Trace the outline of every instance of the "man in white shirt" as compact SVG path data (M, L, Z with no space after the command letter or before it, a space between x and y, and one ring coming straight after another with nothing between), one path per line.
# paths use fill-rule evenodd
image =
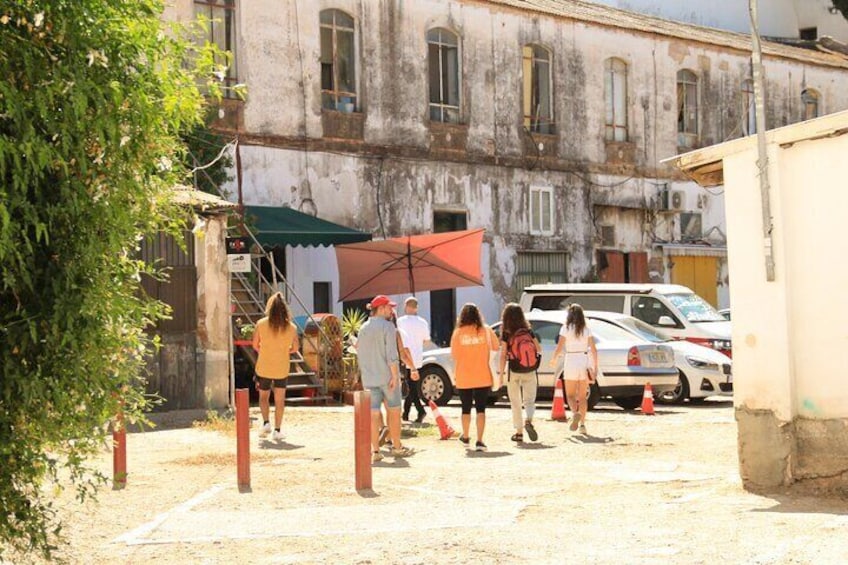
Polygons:
M418 300L414 297L409 297L405 300L404 307L405 315L397 318L397 326L409 337L407 345L411 353L414 364L411 372L417 372L423 364L423 351L426 344L431 343L430 328L428 322L418 315ZM409 413L413 402L418 412L417 423L422 423L427 413L422 404L420 394L420 380L409 378L409 393L404 403L403 420L409 420Z

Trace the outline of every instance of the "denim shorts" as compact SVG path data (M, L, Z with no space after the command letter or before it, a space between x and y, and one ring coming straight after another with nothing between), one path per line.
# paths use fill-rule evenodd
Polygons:
M400 408L402 403L401 390L401 384L399 381L396 386L390 391L388 385L376 387L366 387L370 393L371 411L379 411L383 401L385 398L388 408Z

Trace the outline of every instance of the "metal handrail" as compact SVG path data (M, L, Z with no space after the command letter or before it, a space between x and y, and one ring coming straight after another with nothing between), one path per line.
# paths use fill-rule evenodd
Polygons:
M274 277L281 281L287 290L306 314L307 318L314 324L317 329L325 347L329 348L332 344L330 338L289 283L287 279L279 269L271 257L269 262L273 270ZM246 226L242 209L241 213L242 219L240 227L243 234L249 238L253 246L262 251L260 255L267 258L269 254L265 251L253 232ZM261 296L256 296L246 278L237 273L240 282L247 283L242 285L261 309L265 306ZM205 176L215 188L221 198L227 197L205 170L200 169L195 171ZM257 265L254 269L259 278L261 291L261 283L267 284L271 289L277 286L267 279ZM327 379L322 377L322 392L326 397L327 391ZM243 315L248 316L247 312L242 308ZM195 177L195 186L198 183ZM250 257L252 262L254 258Z

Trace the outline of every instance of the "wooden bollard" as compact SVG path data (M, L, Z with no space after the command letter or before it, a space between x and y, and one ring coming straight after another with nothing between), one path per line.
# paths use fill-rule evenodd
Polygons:
M235 394L236 416L237 468L238 489L243 492L250 490L250 457L249 434L250 429L249 418L249 389L237 389Z
M372 489L371 449L371 420L370 391L356 391L354 395L354 418L355 460L355 487L357 491Z
M122 409L119 409L115 421L113 432L113 489L117 490L125 487L127 482L127 463L126 440L126 429Z

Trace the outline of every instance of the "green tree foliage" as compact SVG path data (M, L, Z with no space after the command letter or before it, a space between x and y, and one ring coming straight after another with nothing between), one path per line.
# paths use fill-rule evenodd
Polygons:
M0 0L0 391L0 561L5 550L49 553L61 536L52 500L61 485L71 485L79 499L90 496L102 479L87 468L86 458L104 447L105 431L123 399L128 419L140 418L146 403L142 378L145 355L151 345L143 329L161 314L161 307L142 298L138 282L144 267L136 258L140 237L164 229L180 229L182 214L172 208L167 195L170 187L188 181L179 163L187 161L180 135L200 123L202 100L197 88L197 65L213 58L195 53L180 32L167 28L161 19L163 6L159 0Z

